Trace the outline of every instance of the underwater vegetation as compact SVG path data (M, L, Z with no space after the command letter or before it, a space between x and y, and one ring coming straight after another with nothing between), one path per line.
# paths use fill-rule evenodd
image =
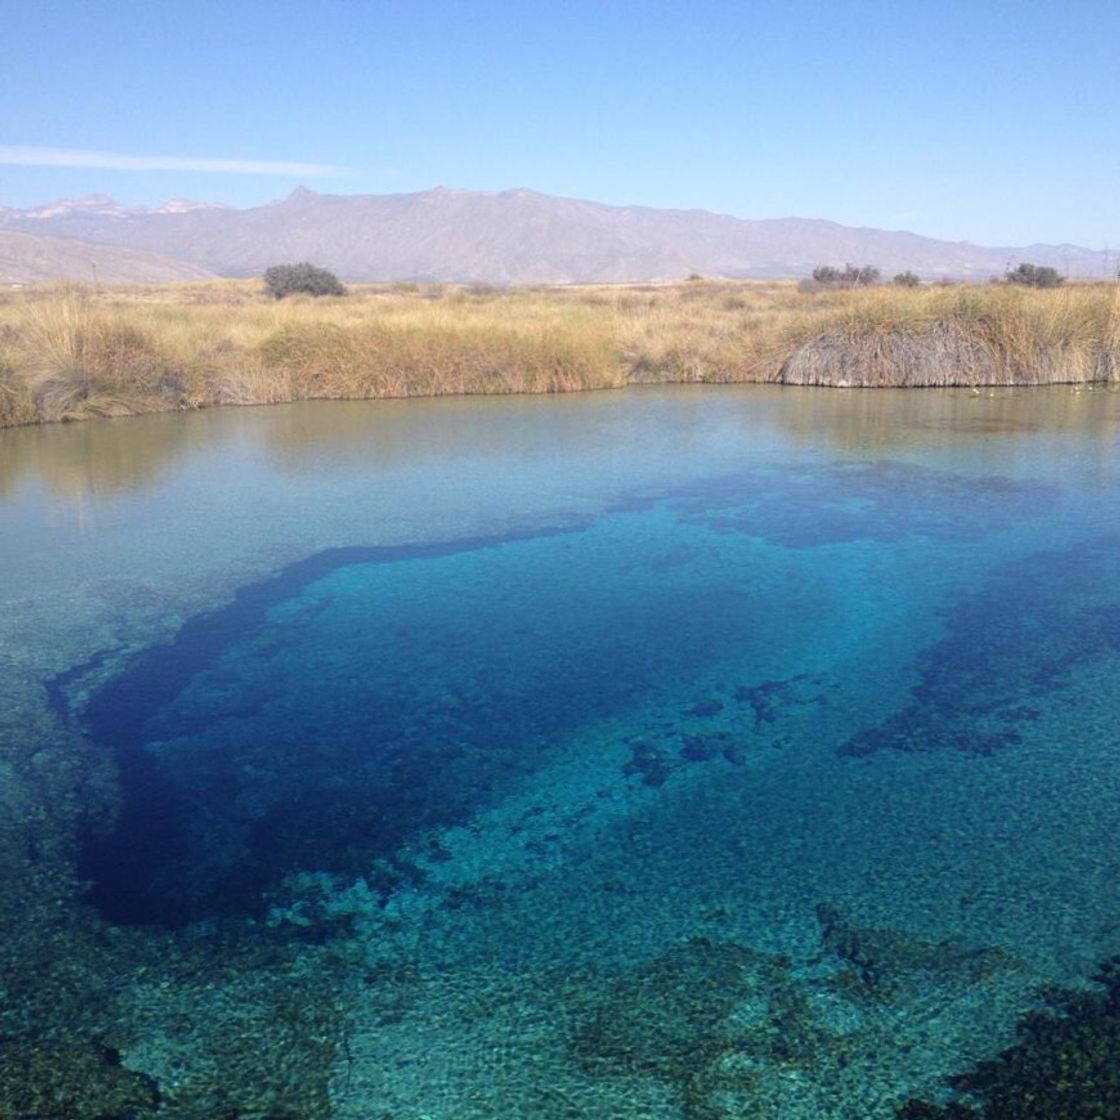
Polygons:
M900 1120L1112 1120L1120 1115L1120 956L1104 961L1093 979L1103 988L1093 991L1051 991L1046 994L1049 1010L1030 1013L1019 1024L1019 1041L996 1057L950 1079L952 1087L980 1103L953 1102L940 1106L912 1099L896 1113Z
M878 750L923 751L947 749L988 756L1020 741L1020 725L1037 718L1040 700L1063 685L1077 666L1120 649L1120 602L1114 597L1120 570L1120 539L1110 535L1071 549L1044 551L995 570L977 591L956 602L945 614L946 637L924 650L918 658L919 683L911 690L909 703L883 722L854 734L838 748L841 754L862 758Z
M145 1120L156 1115L171 1120L326 1120L331 1115L326 1082L341 1044L342 1019L334 969L326 952L305 944L287 945L246 927L181 938L142 931L95 929L70 937L39 922L38 936L21 945L6 938L0 966L0 1120Z
M676 1088L686 1120L712 1120L727 1113L712 1107L715 1093L745 1105L759 1084L764 1062L776 1059L796 1063L809 1060L822 1043L801 991L792 979L789 960L764 956L739 945L697 938L644 966L617 983L577 1025L570 1044L582 1067L592 1076L648 1075ZM743 1003L752 1007L752 1016L732 1023L732 1012Z
M728 695L729 704L709 696L700 700L682 712L688 723L669 729L660 729L660 736L642 735L625 739L630 754L620 770L625 778L638 777L644 786L660 787L684 765L722 760L734 766L744 765L751 750L764 741L773 747L788 745L786 737L769 734L782 716L800 708L821 708L831 702L823 689L823 676L800 673L789 679L769 679L756 684L739 684ZM751 712L755 736L719 728L697 727L697 720L707 721L724 713L731 706Z
M1056 491L1043 485L999 476L955 475L932 471L910 463L882 460L815 464L792 464L782 468L780 478L761 470L756 479L733 476L700 485L680 487L669 499L684 523L706 527L718 533L740 533L792 549L803 549L862 540L890 542L918 536L950 541L973 540L1037 516L1055 503Z
M671 1088L685 1120L730 1120L738 1117L779 1118L791 1115L852 1115L850 1103L868 1090L890 1097L889 1083L884 1083L883 1057L929 1044L919 1014L903 1027L896 1016L920 994L925 1008L981 998L987 984L1019 973L1021 963L1003 950L919 939L898 930L866 928L848 920L835 905L818 904L819 952L808 961L759 952L734 942L696 937L625 973L573 1009L569 1048L585 1073L594 1078L652 1078ZM821 1096L811 1096L810 1081L826 1087Z
M12 1041L0 1043L0 1117L8 1120L136 1120L153 1115L160 1098L152 1078L122 1068L119 1054L108 1046L78 1041L57 1043Z
M756 685L741 685L736 688L734 696L736 701L747 704L753 713L756 731L776 722L783 710L793 707L828 704L829 700L823 692L817 690L821 681L820 677L811 678L804 672L787 679L772 679L763 681Z

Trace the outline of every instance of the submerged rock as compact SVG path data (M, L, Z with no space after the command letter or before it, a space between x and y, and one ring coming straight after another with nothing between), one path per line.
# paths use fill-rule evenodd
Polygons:
M1000 948L967 946L954 940L929 941L898 930L861 927L849 922L833 904L821 903L816 906L816 916L821 928L821 940L825 955L833 957L847 965L856 984L845 983L842 973L833 981L855 995L860 987L867 996L882 998L902 979L915 972L956 976L966 984L978 982L998 970L1019 968L1020 961Z
M639 740L631 743L631 758L623 767L622 773L628 777L637 774L641 775L642 784L653 787L662 786L672 773L673 767L664 750L645 740Z
M715 699L703 699L698 701L685 712L686 715L703 718L714 716L723 710L723 703Z

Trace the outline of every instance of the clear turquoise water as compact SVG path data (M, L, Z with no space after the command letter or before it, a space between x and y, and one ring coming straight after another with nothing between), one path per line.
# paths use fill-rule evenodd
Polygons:
M800 1097L766 1097L822 1116L819 1092L845 1093L875 1077L924 1086L1010 1029L1030 981L1083 979L1095 961L1120 947L1114 838L1120 828L1120 549L1117 397L1057 392L978 400L965 394L805 394L714 388L555 401L310 406L200 417L160 417L103 427L105 446L72 448L92 433L0 433L9 486L0 506L10 634L20 672L48 685L54 709L120 765L123 807L115 829L83 840L79 867L106 922L179 928L231 922L289 937L345 942L368 962L409 960L439 977L594 970L597 993L656 960L690 972L672 953L699 942L785 958L836 1039L887 1012L839 1004L822 953L832 908L854 926L1016 959L992 988L901 953L891 1031L922 1021L926 1032L902 1053L801 1074ZM397 1115L475 1116L463 1097L477 1067L443 1074L434 1097L423 1032L439 1017L421 1003L411 1036L355 1020L355 1034L420 1063L394 1082L370 1067L338 1097L340 1117L391 1098ZM669 1078L657 1060L635 1074L577 1032L576 1059L553 1079ZM634 1115L679 1116L680 1098L628 1097ZM499 1107L533 1113L512 1090ZM732 1100L725 1115L755 1115Z

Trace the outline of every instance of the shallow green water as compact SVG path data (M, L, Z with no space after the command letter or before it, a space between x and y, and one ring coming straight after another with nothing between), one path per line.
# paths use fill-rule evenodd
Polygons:
M944 1096L944 1077L1008 1045L1040 982L1080 983L1120 944L1117 873L1120 620L1119 397L1108 393L837 393L706 387L546 400L317 404L0 433L0 555L4 700L19 797L35 799L20 760L55 723L117 782L114 819L98 805L70 818L85 911L138 946L170 936L237 978L236 953L213 934L295 948L272 982L298 970L345 1007L342 1045L326 1078L331 1116L887 1116L910 1095ZM119 1047L127 1067L152 1077L173 1105L203 1032L180 1039L147 1010L146 1031ZM121 1038L149 996L136 978L122 977L112 1023ZM285 1105L262 1064L261 1099Z

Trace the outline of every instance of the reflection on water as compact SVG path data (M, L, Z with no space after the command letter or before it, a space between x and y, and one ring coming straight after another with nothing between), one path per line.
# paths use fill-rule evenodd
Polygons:
M199 432L184 424L178 415L127 418L69 425L50 424L0 431L0 496L10 493L21 483L40 483L55 494L76 501L145 487L156 483L162 471L181 454L199 445Z
M176 459L243 442L261 445L282 467L300 470L311 464L377 467L421 456L451 458L509 452L519 441L549 439L592 444L604 419L640 400L671 402L678 425L711 424L711 394L722 393L731 419L807 444L849 454L995 442L995 453L1009 455L1018 436L1109 436L1120 419L1120 390L1051 388L973 392L962 390L883 390L859 392L760 387L680 387L541 399L452 399L439 401L319 402L248 409L234 408L187 415L165 414L74 425L46 425L0 431L0 496L22 483L39 482L56 495L74 500L152 486ZM483 445L478 442L477 420L484 413L492 429ZM542 429L536 417L547 408L556 422L551 432ZM1099 452L1107 457L1115 451L1112 441L1102 437Z
M1088 435L1105 436L1114 431L1120 415L1120 387L1091 389L1053 387L1038 393L1028 390L985 390L979 393L966 390L839 392L835 394L803 393L795 405L784 411L782 423L790 434L802 440L823 440L836 450L857 451L903 450L941 440L960 445L1001 437L1000 444L1021 435Z

